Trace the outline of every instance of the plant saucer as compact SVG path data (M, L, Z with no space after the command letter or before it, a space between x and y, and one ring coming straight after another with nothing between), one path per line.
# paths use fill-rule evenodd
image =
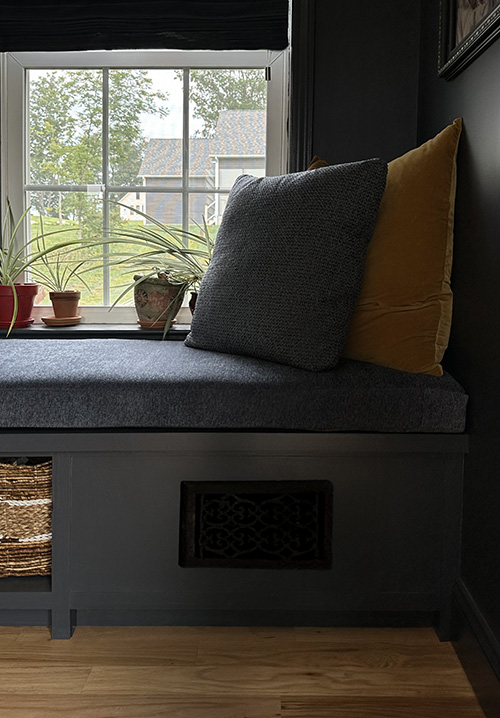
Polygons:
M154 321L138 320L137 322L142 328L147 329L164 329L165 327L166 321ZM171 325L176 323L176 319L172 319Z
M80 316L66 317L60 318L53 316L41 317L42 321L48 326L68 326L75 325L80 323L82 317Z
M13 329L22 328L26 328L30 326L34 321L34 320L35 319L31 318L24 321L14 323ZM1 322L0 325L0 329L8 329L10 326L10 322Z

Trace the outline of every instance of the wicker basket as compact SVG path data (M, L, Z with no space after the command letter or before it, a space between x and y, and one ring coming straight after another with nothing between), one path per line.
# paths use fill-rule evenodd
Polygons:
M48 575L51 571L51 550L52 462L19 465L15 463L0 463L0 576Z

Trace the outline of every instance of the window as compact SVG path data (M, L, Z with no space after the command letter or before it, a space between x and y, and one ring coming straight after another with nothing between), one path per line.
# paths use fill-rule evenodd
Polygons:
M217 231L231 187L238 174L271 175L286 172L287 52L247 51L216 52L208 51L95 51L69 53L16 53L4 55L2 91L2 200L9 198L17 216L30 205L32 222L38 224L41 215L48 230L65 227L77 237L98 236L126 223L147 221L136 212L143 212L163 222L189 229L205 220ZM121 293L119 271L108 266L88 273L85 278L90 289L81 294L87 320L105 322L135 321L134 309L120 306L108 312L107 308ZM264 68L271 66L270 81L265 81Z

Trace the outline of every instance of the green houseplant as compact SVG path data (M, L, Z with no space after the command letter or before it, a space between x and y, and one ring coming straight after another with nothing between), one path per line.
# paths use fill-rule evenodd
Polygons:
M133 291L136 309L141 325L145 327L156 326L167 331L181 306L184 295L188 290L196 291L212 257L215 240L211 236L207 223L203 219L203 227L197 225L200 230L199 234L168 225L141 211L120 203L121 202L109 202L124 207L145 219L147 223L139 227L118 229L110 232L108 237L101 241L109 243L115 250L108 264L121 267L125 275L133 276L133 280L126 283L125 287L111 307L116 305L127 293Z
M24 211L16 222L10 202L7 199L7 206L3 223L1 228L0 245L0 329L7 329L7 337L15 326L20 328L29 326L32 322L31 314L35 297L38 291L38 284L34 282L22 282L24 273L30 269L36 262L52 253L81 243L76 240L69 239L47 246L45 242L46 237L67 232L67 228L43 234L43 224L41 234L25 241L18 240L18 235L30 208Z
M44 254L46 247L45 236L41 221L41 233L36 243L41 255L38 261L30 266L30 273L32 278L48 290L54 313L52 317L42 317L42 321L50 326L66 326L79 323L81 318L78 314L78 304L81 297L81 291L72 288L75 281L81 283L90 290L82 275L86 270L80 269L87 263L85 260L73 261L67 248L57 250L50 255Z

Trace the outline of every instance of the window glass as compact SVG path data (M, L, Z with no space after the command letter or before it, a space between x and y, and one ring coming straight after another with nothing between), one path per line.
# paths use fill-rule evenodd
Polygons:
M102 72L93 70L40 70L29 72L29 180L31 184L60 185L74 184L79 185L96 184L102 182Z
M212 239L215 239L219 228L222 215L220 208L222 199L228 194L208 192L210 193L191 194L189 201L189 231L199 235L204 232L205 222L208 226Z
M64 236L82 240L108 236L108 232L130 231L154 221L142 216L141 212L166 225L198 234L207 222L212 239L216 236L233 182L241 173L265 177L266 171L277 174L282 170L284 128L283 79L274 84L272 111L269 102L270 81L266 83L264 69L270 57L270 53L124 52L88 53L20 53L8 55L9 103L3 157L8 172L3 197L15 197L16 214L21 214L23 205L31 207L31 237L39 233L42 220L49 244L57 240L57 232L64 230ZM82 291L81 305L108 307L117 299L130 276L124 276L123 267L109 266L120 252L133 250L130 244L117 246L110 245L86 251L97 266L87 265L76 287ZM85 257L80 251L67 258L68 267ZM273 147L270 161L266 145L268 127ZM47 290L42 290L36 302L47 302ZM281 69L272 76L282 78L285 64L280 57ZM27 119L23 130L19 120L22 115ZM121 298L120 305L130 300L130 296ZM200 63L189 68L189 59Z
M143 184L145 177L157 174L159 168L163 169L166 159L161 154L159 139L167 137L182 137L182 85L174 84L175 70L116 69L109 72L109 184L117 186Z
M134 207L163 224L176 228L182 228L181 218L183 197L181 193L140 192L140 199L135 201L135 193L128 193L123 196L120 192L109 195L112 201L119 201L119 205L110 205L110 230L112 234L122 231L122 243L109 245L109 255L111 260L119 258L119 263L110 266L110 304L118 300L118 306L129 305L133 299L133 293L130 289L123 297L123 292L133 284L133 278L137 273L146 274L152 271L152 263L146 255L148 248L134 242L134 233L139 233L149 230L160 237L167 236L158 225L140 214L129 209ZM126 241L128 235L130 242Z
M31 238L41 237L32 247L52 246L59 241L67 239L78 240L102 234L103 218L103 203L99 195L77 192L64 192L60 191L46 192L30 191L29 198L31 208ZM41 278L36 276L36 272L40 272L43 277L55 272L62 278L74 269L81 271L81 279L74 274L67 288L80 290L82 295L81 304L98 306L103 305L104 269L96 264L102 264L102 247L94 247L83 250L77 249L65 252L60 263L55 264L54 256L47 255L47 264L40 260L34 264L35 278L38 282ZM36 304L49 304L48 290L42 283L35 300ZM88 262L78 269L78 264L84 259Z

